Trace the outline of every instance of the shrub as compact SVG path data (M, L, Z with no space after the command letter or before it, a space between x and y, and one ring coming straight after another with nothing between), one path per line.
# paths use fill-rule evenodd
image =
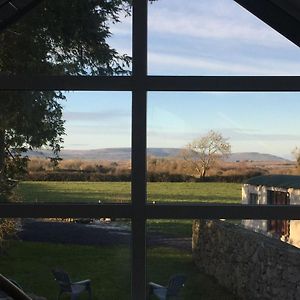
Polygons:
M147 180L150 182L183 182L192 181L196 179L192 176L183 174L171 174L168 172L148 172L147 176Z

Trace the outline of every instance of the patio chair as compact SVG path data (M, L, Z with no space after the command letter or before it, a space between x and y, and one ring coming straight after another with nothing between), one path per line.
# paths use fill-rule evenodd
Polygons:
M65 271L57 269L53 270L52 271L52 272L56 281L58 282L60 289L57 300L61 298L60 297L63 293L67 293L71 295L71 300L76 300L82 292L87 291L89 295L89 300L93 299L92 298L91 287L91 281L88 279L81 281L76 282L72 282L69 276Z
M168 282L167 286L162 286L158 284L151 282L148 283L149 291L149 295L154 295L160 300L176 299L180 299L180 295L179 294L181 289L184 285L185 282L187 278L185 275L181 274L176 274L172 276L171 276Z

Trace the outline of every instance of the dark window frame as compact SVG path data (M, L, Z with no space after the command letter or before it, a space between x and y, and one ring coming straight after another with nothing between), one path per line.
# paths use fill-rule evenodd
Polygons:
M146 131L147 91L197 91L266 92L300 92L300 76L148 76L147 69L147 12L148 0L133 0L133 74L129 77L36 76L20 75L16 76L0 75L0 90L38 90L109 91L132 91L132 202L127 204L48 204L0 203L0 217L14 218L65 217L102 217L106 216L131 218L132 224L132 245L131 249L132 267L132 300L146 300L146 219L218 219L222 218L237 219L299 219L300 213L300 206L294 206L266 205L262 206L248 205L192 204L188 203L178 204L147 204L146 187Z
M254 205L255 205L259 204L258 195L258 193L251 193L250 191L249 198L249 204Z

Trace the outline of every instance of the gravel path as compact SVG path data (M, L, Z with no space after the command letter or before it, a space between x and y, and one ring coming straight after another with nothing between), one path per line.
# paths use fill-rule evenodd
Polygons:
M24 219L21 230L18 233L18 238L25 241L47 242L54 243L70 244L107 246L118 245L126 245L130 246L131 240L131 235L130 226L119 222L112 222L108 223L99 221L96 221L90 224L84 224L69 222L62 222L38 219ZM191 251L191 238L175 238L171 236L155 233L150 233L147 237L147 247L162 246L167 246L188 251Z

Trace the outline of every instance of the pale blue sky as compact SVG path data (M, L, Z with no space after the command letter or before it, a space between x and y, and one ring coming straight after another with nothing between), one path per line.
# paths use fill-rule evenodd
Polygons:
M148 66L150 75L300 75L300 49L243 9L231 0L190 0L186 2L179 0L159 0L149 6L149 57ZM231 141L233 152L252 151L268 153L289 157L293 148L300 145L300 119L297 114L300 110L299 94L295 93L153 93L149 93L148 106L148 147L182 147L195 138L212 129L219 131ZM68 101L64 103L67 135L65 139L65 149L89 149L111 147L130 147L131 139L131 93L113 92L69 92L67 95ZM121 53L131 54L131 18L127 18L113 27L114 35L109 42Z

